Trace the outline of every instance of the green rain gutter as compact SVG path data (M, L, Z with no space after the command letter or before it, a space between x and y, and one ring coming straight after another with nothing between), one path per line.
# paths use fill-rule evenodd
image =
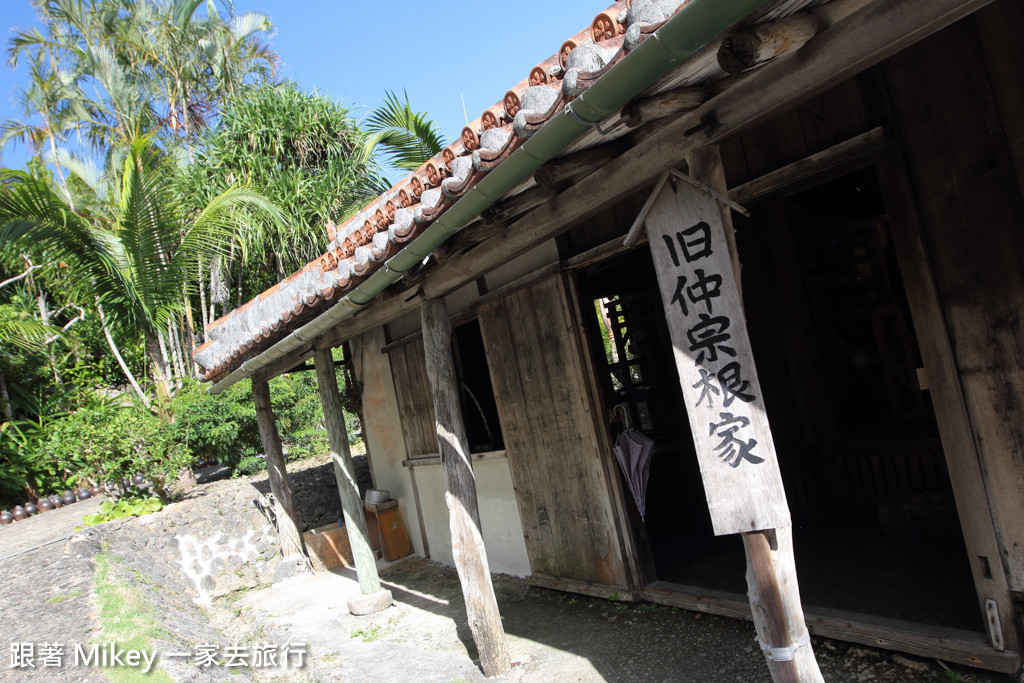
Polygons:
M555 157L593 127L615 112L676 65L689 58L708 43L770 0L690 0L676 15L617 63L582 94L571 102L502 163L488 174L445 212L417 238L327 311L250 360L210 387L212 395L320 337L323 333L357 313L377 295L428 256L434 249L468 224L543 165Z

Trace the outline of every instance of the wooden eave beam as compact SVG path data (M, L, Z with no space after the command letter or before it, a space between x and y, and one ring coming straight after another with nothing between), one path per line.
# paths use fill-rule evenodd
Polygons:
M665 168L680 165L691 150L721 141L766 120L848 78L989 4L993 0L878 0L861 5L860 0L834 0L815 12L826 20L838 18L834 25L824 28L799 51L738 77L732 86L695 109L685 113L641 139L626 152L514 222L501 233L438 266L421 284L422 294L429 298L443 297L508 260L565 231L654 181ZM381 293L365 311L327 332L321 342L333 346L396 318L418 306L418 300L405 290ZM859 8L846 15L848 8Z
M874 152L885 147L888 142L886 128L877 127L861 134L735 187L728 191L729 198L741 204L755 200L814 177L816 178L828 171L838 169L847 169L868 157Z

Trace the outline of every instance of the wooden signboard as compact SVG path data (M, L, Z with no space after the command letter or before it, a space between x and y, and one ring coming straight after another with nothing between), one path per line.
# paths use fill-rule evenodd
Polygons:
M754 362L724 229L718 199L677 178L670 178L652 198L646 217L647 232L690 424L715 535L722 535L791 526L790 515Z

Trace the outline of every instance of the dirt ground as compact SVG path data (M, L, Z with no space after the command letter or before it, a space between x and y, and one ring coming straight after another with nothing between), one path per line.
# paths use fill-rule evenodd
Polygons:
M268 589L252 592L219 605L224 633L258 627L280 638L307 643L312 660L306 674L309 680L357 682L402 681L485 682L468 625L457 574L452 568L414 556L381 571L382 582L396 598L394 607L374 615L355 618L345 608L347 596L359 590L351 570L294 578ZM753 626L744 622L645 603L632 604L569 594L536 587L514 577L495 576L495 587L510 653L515 665L508 673L490 680L506 682L560 682L643 681L750 683L771 680L756 642ZM813 645L826 681L868 681L909 683L957 680L996 683L1015 679L952 666L953 677L937 662L814 637Z
M347 597L359 590L352 570L280 579L282 562L270 524L251 508L266 480L258 476L203 485L157 514L93 527L86 539L36 546L25 535L31 527L4 528L0 541L13 542L15 531L21 551L0 560L0 641L82 643L103 640L93 593L94 553L103 548L121 563L116 575L148 598L167 636L153 644L159 654L211 641L223 649L236 644L294 644L306 653L304 667L227 669L219 665L201 670L187 661L160 661L172 680L202 683L229 680L329 682L432 681L454 683L486 680L480 670L455 569L416 556L380 567L382 582L392 593L396 604L383 612L359 618L347 613ZM514 668L493 680L504 682L691 681L718 683L770 681L769 674L749 623L650 604L606 600L538 588L519 578L495 575L494 585ZM814 637L813 646L826 681L1024 683L1021 679L916 658ZM217 557L201 581L184 573L185 537L197 536L216 546L216 538L260 536L248 556L233 557L235 541L214 547ZM328 484L322 459L289 465L292 486L309 493L311 519L333 516L313 495ZM59 671L15 670L5 661L0 666L0 681L100 681L110 671L67 667ZM66 534L67 514L38 518L40 538L48 541ZM213 597L211 605L199 607L203 596Z

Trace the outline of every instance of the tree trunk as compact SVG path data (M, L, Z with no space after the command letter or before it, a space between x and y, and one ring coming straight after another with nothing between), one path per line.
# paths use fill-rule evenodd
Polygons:
M0 369L0 408L5 419L9 421L13 419L13 410L10 401L9 393L6 381L2 369Z
M167 342L170 353L170 361L173 368L173 373L172 380L183 377L185 373L182 355L182 346L179 332L177 326L170 320L167 327Z
M297 523L292 492L288 480L281 441L272 407L268 381L252 381L252 388L258 426L266 457L268 477L271 490L281 509L278 515L277 524L282 547L285 555L289 554L286 548L305 556L306 554Z
M237 299L236 308L241 306L243 303L243 285L244 265L241 259L239 259L239 267L237 285Z
M183 359L183 363L186 375L191 378L196 378L196 364L193 358L193 351L195 344L195 325L193 315L191 302L187 292L183 285L183 295L185 311L185 332L182 349ZM200 293L202 290L200 279Z
M360 496L348 443L348 438L331 349L316 349L314 360L320 397L328 433L332 458L347 532L355 564L361 593L365 596L382 591L377 571L374 554L370 546L363 505Z
M29 279L39 292L36 298L37 304L40 314L41 321L44 326L50 326L52 315L49 309L45 291L42 288L35 285L34 278ZM47 355L51 364L51 368L55 382L60 386L64 384L58 370L56 363L56 357L49 339L47 341Z
M165 413L167 404L170 400L168 368L161 341L158 335L147 334L145 342L146 350L151 362L158 402L162 414Z
M70 192L67 187L67 182L61 165L59 161L52 131L48 118L46 124L51 152L54 158L54 163L55 169L68 197L68 206L71 211L75 211L75 207Z
M424 301L421 306L423 336L426 358L426 367L434 404L440 456L445 475L446 491L445 497L449 512L453 555L464 593L469 624L481 658L482 669L488 677L502 674L510 668L510 661L500 615L491 579L480 523L474 473L472 469L455 376L450 323L445 302L441 299Z
M97 311L105 338L120 367L136 393L146 407L150 408L151 404L124 360L111 334L102 308L97 297L96 300Z
M206 297L206 292L204 278L203 258L200 255L197 261L197 280L199 285L200 309L202 326L204 338L207 332L208 325L210 321L207 310Z

